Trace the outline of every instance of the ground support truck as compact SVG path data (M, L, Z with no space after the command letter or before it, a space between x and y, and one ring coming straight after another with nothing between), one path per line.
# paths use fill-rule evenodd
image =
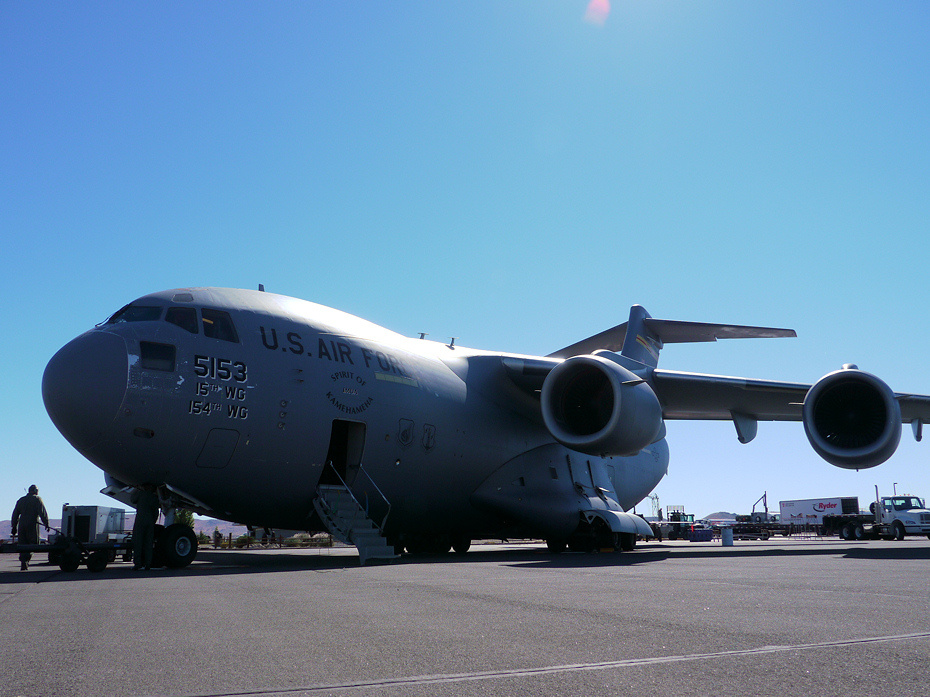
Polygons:
M908 535L925 535L930 539L930 512L921 498L909 495L899 495L880 497L876 486L876 501L870 504L870 513L827 515L823 516L823 535L836 535L845 540L880 539L891 539L902 540Z
M48 553L49 564L58 565L62 571L73 572L83 565L93 572L103 571L107 565L121 558L123 562L133 561L133 554L131 533L125 531L125 510L117 508L90 506L73 506L65 503L62 510L62 528L49 537L49 541L31 545L20 544L16 542L0 543L0 553ZM167 526L155 525L155 545L152 566L159 567L181 568L191 563L197 551L197 540L190 528L178 523Z

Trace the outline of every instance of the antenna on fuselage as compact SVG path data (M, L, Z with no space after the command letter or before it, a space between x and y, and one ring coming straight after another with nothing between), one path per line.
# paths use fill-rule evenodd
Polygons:
M259 283L258 286L258 290L261 292L265 292L265 289L263 284Z

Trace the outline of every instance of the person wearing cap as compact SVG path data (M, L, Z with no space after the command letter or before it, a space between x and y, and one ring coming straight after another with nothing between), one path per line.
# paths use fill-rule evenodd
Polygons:
M49 528L48 514L42 500L38 495L38 487L34 484L29 487L27 495L20 498L15 505L11 521L11 533L14 537L19 530L18 540L21 545L34 545L39 543L39 523L40 519L47 531ZM21 570L27 570L32 557L32 552L20 551Z

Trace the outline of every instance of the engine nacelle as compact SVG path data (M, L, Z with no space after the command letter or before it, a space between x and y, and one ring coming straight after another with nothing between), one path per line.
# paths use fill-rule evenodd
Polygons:
M651 387L633 373L607 358L595 355L582 355L569 358L554 368L545 379L541 393L542 414L546 427L558 442L574 450L594 455L631 455L657 440L662 431L663 421L661 405Z
M820 379L808 392L803 407L803 423L808 438L815 451L830 464L846 469L861 469L873 467L886 461L895 451L900 441L902 421L900 407L891 389L880 379L853 366L844 366L843 370L832 372Z

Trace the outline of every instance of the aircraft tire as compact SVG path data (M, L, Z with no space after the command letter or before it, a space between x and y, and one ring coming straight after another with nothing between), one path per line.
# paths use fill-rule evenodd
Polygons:
M565 551L567 544L566 540L559 538L551 538L546 540L546 543L548 551L553 554L560 554Z
M467 537L453 537L452 547L455 553L459 555L463 555L468 552L471 544L471 539Z
M404 543L408 552L412 555L440 555L447 554L453 547L452 539L446 535L423 535L414 537Z
M591 535L583 535L575 534L568 541L568 549L573 552L584 553L592 553L595 549L594 540Z
M196 537L190 528L182 524L174 524L167 527L155 546L162 547L164 563L168 568L183 568L189 565L196 557L198 546Z
M633 551L636 546L636 533L619 533L619 549L624 552Z
M154 568L161 568L166 566L165 559L164 547L161 541L163 540L166 528L160 524L155 524L154 541L154 546L152 554L152 561L151 566Z
M894 535L895 539L899 541L904 540L905 536L905 529L903 524L899 521L894 521L893 525Z

